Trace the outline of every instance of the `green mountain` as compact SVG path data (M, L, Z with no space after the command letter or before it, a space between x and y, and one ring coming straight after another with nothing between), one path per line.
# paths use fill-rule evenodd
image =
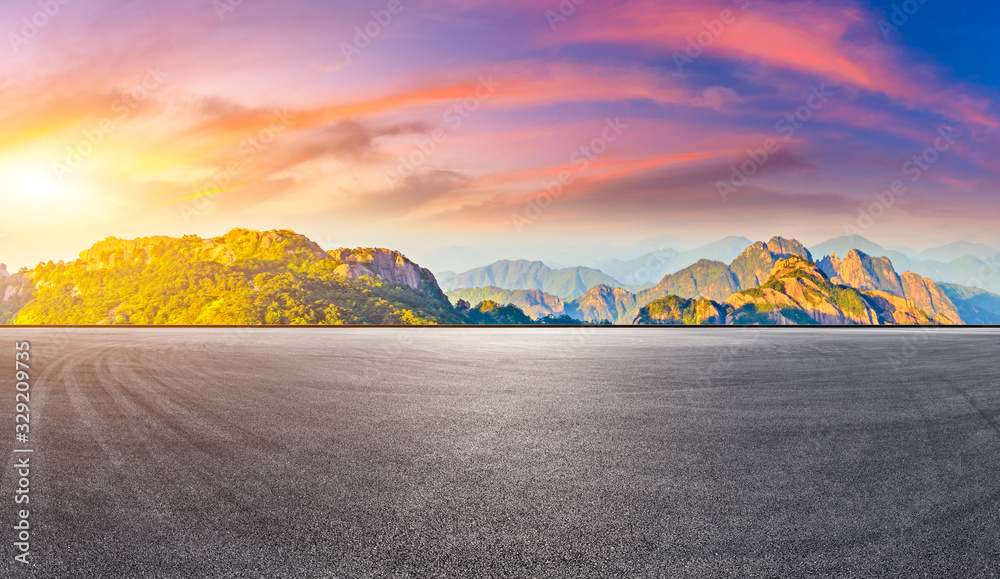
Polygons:
M327 252L303 236L287 230L264 232L236 228L225 236L206 240L193 235L179 238L160 237L125 240L110 238L81 253L76 262L41 264L28 273L36 289L13 321L18 324L422 324L463 323L466 319L450 305L429 271L420 268L398 253L382 249L339 250Z
M686 299L675 296L668 296L659 299L641 308L634 322L635 325L722 325L726 323L727 316L734 310L726 304L720 304L703 298L699 299Z
M812 257L809 251L798 241L785 239L781 237L774 237L766 244L758 242L749 247L730 264L729 269L738 282L738 289L744 289L756 287L766 282L778 261L793 256L797 256L812 262Z
M654 287L638 293L637 302L641 307L657 299L670 295L674 295L684 298L704 298L718 302L721 302L739 290L758 286L767 280L777 261L795 255L811 261L811 253L797 241L776 237L767 243L757 242L743 250L729 265L718 261L702 260L682 270L666 276Z
M630 323L637 311L636 295L624 289L615 288L605 285L600 285L593 288L581 297L566 304L566 313L575 318L591 323L599 323L605 321L612 323Z
M721 262L706 260L702 260L680 271L666 276L654 287L640 292L637 296L637 302L641 305L645 305L657 299L670 295L674 295L686 298L697 298L701 297L717 301L721 301L739 289L739 283L726 264Z
M487 300L480 303L469 311L468 316L468 323L478 325L531 325L536 322L519 308L513 304L501 305L496 302Z
M483 288L465 288L453 290L446 292L451 302L457 306L461 299L470 304L478 304L488 301L504 304L513 304L532 318L539 319L548 316L558 317L566 314L565 303L559 298L537 290L508 290L496 287L487 287Z
M767 281L759 287L742 290L729 297L725 302L735 310L728 318L728 323L741 324L773 323L783 325L823 324L846 325L915 325L950 324L954 322L942 316L930 316L909 300L881 290L864 291L832 283L816 264L797 255L778 262Z
M536 320L541 320L548 316L555 317L566 316L579 321L590 323L600 323L604 321L612 323L630 323L637 311L635 295L624 289L600 285L593 288L585 294L574 300L564 301L557 297L537 290L507 290L495 287L458 289L447 292L449 299L457 306L460 300L473 304L478 304L486 301L514 305Z
M486 300L467 310L465 323L475 325L580 325L584 323L566 315L554 316L545 316L539 319L533 319L517 306L513 304L502 305L494 301Z
M872 325L878 323L879 317L875 306L856 289L833 285L815 263L794 255L777 263L768 279L759 287L745 289L732 295L725 301L735 310L730 319L730 323L741 324L771 324L788 325L821 324L848 325L853 324Z
M557 269L550 268L540 261L529 261L525 260L511 261L504 260L463 273L443 276L437 281L445 291L467 288L496 287L509 290L537 290L568 300L577 298L596 286L604 284L613 287L621 287L620 283L603 272L584 267Z

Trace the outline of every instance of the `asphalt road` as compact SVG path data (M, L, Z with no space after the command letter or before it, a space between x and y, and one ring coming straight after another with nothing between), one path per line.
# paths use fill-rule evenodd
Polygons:
M14 365L14 340L31 342L31 569L14 562L14 381L7 381L0 440L6 461L0 498L2 577L74 577L997 577L1000 571L1000 330L506 329L132 329L52 330L7 328L0 353Z

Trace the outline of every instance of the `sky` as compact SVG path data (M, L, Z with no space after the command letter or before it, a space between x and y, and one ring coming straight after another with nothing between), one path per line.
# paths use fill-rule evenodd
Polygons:
M1000 245L1000 163L996 163L1000 123L1000 40L989 25L1000 13L996 3L926 1L603 0L382 0L370 1L174 0L169 2L85 0L0 0L0 259L14 268L50 259L71 259L100 238L182 234L219 235L234 227L295 229L327 247L383 246L401 250L418 262L436 248L459 245L518 256L522 248L571 243L625 245L657 235L708 241L734 234L762 240L778 234L811 244L854 233L883 244L924 248L961 240Z

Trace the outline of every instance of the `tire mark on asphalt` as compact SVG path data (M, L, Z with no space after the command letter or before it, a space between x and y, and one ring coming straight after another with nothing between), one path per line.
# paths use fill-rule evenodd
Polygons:
M88 472L90 476L101 476L99 488L112 489L124 484L130 494L140 502L147 513L161 523L167 522L163 512L158 508L159 502L149 491L138 485L129 466L129 458L118 446L107 442L118 437L109 425L113 422L108 419L109 412L102 413L95 409L95 404L106 409L113 405L101 405L84 391L77 380L78 376L85 376L89 372L81 372L81 364L71 363L68 359L59 366L58 381L63 385L71 403L71 408L81 420L83 430L89 431L89 439L95 442L100 448L114 472L103 469ZM95 352L99 355L106 355L108 348L104 343L76 353L74 358L79 359L81 353ZM119 516L127 519L130 515L121 502L115 501L111 503ZM118 419L124 418L123 412L114 405ZM97 374L91 369L89 374Z

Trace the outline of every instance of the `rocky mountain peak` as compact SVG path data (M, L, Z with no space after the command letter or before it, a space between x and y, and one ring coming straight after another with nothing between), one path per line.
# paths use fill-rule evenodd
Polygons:
M887 292L900 297L906 297L899 276L895 271L890 260L884 257L873 257L854 248L841 260L835 255L831 255L820 261L820 267L830 279L837 278L844 284L860 290L878 290Z
M96 243L90 248L78 254L86 264L88 270L96 270L111 267L118 259L149 259L149 253L154 247L174 242L176 238L165 236L158 236L139 238L129 240L121 239L112 236Z
M813 260L811 254L805 246L795 239L786 239L778 236L771 239L766 246L769 251L776 256L787 257L794 255L805 259L809 261Z
M357 279L364 276L376 277L396 284L410 287L434 296L443 295L432 272L415 264L399 252L381 248L357 248L353 249L341 248L329 252L329 256L343 264L335 270L336 274L349 279Z
M759 286L767 281L776 263L782 259L795 256L811 261L812 257L808 250L797 240L774 237L767 243L757 242L750 246L730 264L729 268L739 283L739 289L746 289Z

